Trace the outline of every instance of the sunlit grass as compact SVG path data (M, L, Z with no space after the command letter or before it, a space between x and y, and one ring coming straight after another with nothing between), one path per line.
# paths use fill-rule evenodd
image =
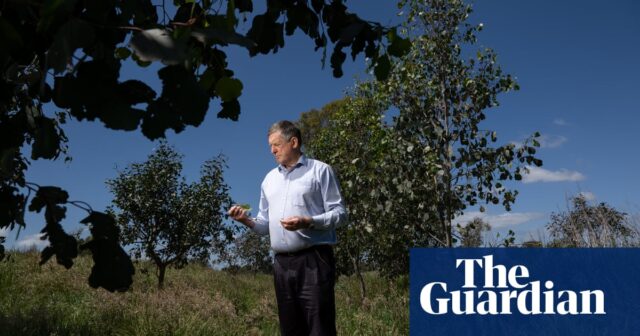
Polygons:
M87 278L93 263L88 255L76 259L75 266L68 270L52 261L42 266L38 266L39 257L37 252L10 252L10 259L0 262L0 335L279 335L272 275L247 273L231 274L197 265L190 265L180 270L168 269L164 290L158 290L153 267L144 263L136 265L137 270L131 290L125 293L111 293L102 289L94 290L87 285ZM367 299L361 300L359 285L355 278L340 277L336 287L338 333L342 335L408 335L408 288L406 278L390 281L368 272L365 276L368 294Z

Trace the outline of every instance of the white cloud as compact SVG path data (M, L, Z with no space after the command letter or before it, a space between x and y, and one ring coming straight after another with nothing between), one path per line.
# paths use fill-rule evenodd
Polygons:
M17 249L29 249L33 247L34 247L39 250L41 250L45 247L49 245L49 241L47 240L41 240L40 238L43 234L39 233L37 234L29 235L23 239L16 241L15 246Z
M562 126L566 126L568 125L566 121L560 118L557 118L553 120L553 122L555 125Z
M10 228L0 228L0 237L6 237L8 234L10 230L8 229Z
M571 171L563 169L556 171L552 171L537 167L533 166L527 166L528 172L523 174L523 183L546 182L578 181L584 180L585 176L581 173L576 171Z
M584 199L588 201L592 201L596 199L596 197L594 193L590 192L581 192L578 194L584 198Z
M544 214L532 212L516 213L507 212L496 215L490 215L485 212L473 211L454 218L454 224L459 224L463 226L476 217L480 218L491 225L492 229L496 229L515 226L537 219L544 217Z
M544 134L539 137L538 140L540 144L541 148L555 148L559 147L568 140L567 139L567 138L563 136L555 135Z

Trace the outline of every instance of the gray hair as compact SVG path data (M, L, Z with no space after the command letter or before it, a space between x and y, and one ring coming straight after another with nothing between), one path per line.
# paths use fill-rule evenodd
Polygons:
M288 141L293 137L296 137L301 147L302 143L301 131L295 124L290 121L283 120L275 123L269 128L268 135L278 132L280 132L283 137Z

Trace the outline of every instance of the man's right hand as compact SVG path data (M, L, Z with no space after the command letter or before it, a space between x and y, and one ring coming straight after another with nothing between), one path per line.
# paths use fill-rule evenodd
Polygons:
M228 214L231 218L248 226L250 227L254 226L250 224L253 224L250 218L248 217L247 212L244 208L238 205L234 205L229 209Z

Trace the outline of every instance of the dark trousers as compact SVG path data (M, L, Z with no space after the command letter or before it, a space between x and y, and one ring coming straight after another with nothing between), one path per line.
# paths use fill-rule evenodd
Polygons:
M336 319L334 290L335 280L335 262L332 247L328 245L315 246L295 253L282 253L276 254L274 265L274 281L277 301L281 334L286 336L293 335L336 335L335 317Z

